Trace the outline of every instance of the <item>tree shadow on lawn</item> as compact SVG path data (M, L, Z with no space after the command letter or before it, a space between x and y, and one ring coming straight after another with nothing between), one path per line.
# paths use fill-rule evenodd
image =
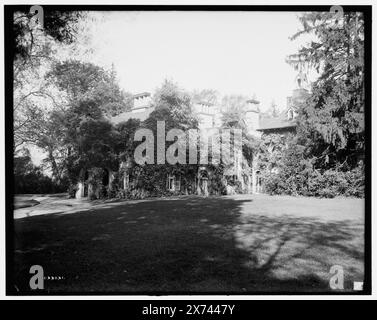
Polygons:
M339 265L344 267L345 289L352 289L353 281L363 281L364 264L363 245L364 227L361 221L352 220L325 222L312 218L254 212L250 203L247 210L244 206L248 200L237 200L224 197L193 198L174 200L160 200L124 204L70 214L53 214L15 220L15 286L20 293L34 294L29 287L29 270L31 265L41 265L44 269L44 276L65 277L59 280L45 280L45 293L107 292L122 293L250 293L283 291L292 292L329 292L330 266Z

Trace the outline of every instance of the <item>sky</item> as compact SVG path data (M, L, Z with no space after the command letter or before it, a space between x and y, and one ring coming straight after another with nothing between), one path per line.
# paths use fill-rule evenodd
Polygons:
M287 12L166 12L150 11L152 12L100 12L95 14L97 21L87 30L91 35L91 46L93 50L90 60L109 69L113 63L122 88L134 94L141 92L153 92L166 79L173 80L186 90L215 89L221 94L241 94L251 97L255 94L261 102L262 109L269 107L273 99L282 110L286 104L286 98L294 88L297 72L285 62L287 55L297 53L298 48L310 39L309 38L292 41L288 38L301 28L297 17L299 13Z

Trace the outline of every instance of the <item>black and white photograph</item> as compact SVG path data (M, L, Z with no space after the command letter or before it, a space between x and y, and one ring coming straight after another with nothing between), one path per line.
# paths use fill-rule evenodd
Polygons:
M11 296L50 295L284 295L371 295L371 47L372 6L183 6L37 5L5 5L4 10L5 44L6 245L6 293ZM233 315L230 303L219 309L202 311ZM160 311L151 306L143 311L144 315Z

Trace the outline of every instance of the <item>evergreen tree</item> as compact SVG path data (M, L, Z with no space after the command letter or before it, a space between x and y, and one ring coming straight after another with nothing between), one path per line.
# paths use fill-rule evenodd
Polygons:
M313 83L311 96L299 111L299 125L298 132L302 143L307 145L307 153L317 159L316 166L328 167L346 164L350 167L354 167L364 154L364 111L365 97L364 76L365 72L364 65L364 18L361 12L344 12L343 18L335 20L332 13L323 13L313 12L303 14L300 18L303 29L294 35L292 40L304 34L314 34L317 39L301 49L298 53L288 57L288 61L298 69L303 66L315 68L320 74L319 78Z

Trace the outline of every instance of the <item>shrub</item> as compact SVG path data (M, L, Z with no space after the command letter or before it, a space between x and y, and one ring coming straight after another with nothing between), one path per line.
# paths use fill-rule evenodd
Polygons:
M282 168L279 174L265 173L264 179L265 187L265 191L270 194L282 194L295 195L312 196L328 198L332 198L338 196L343 196L364 197L364 171L362 167L358 167L349 171L340 171L335 169L323 170L325 171L314 170L303 172L285 172Z
M364 166L362 162L352 169L343 164L335 163L331 169L326 163L325 165L315 157L309 158L304 146L297 144L294 139L280 153L278 158L270 154L265 154L260 165L265 191L270 194L281 194L311 196L319 197L332 198L338 196L345 196L364 197Z
M32 170L34 171L14 175L14 192L17 194L31 194L33 193L40 194L57 193L66 192L68 187L66 183L59 183L59 184L54 181L48 176L44 175L38 168Z
M151 196L151 194L149 192L142 189L133 189L129 190L118 190L116 193L115 197L121 199L134 200L138 200L146 198Z

